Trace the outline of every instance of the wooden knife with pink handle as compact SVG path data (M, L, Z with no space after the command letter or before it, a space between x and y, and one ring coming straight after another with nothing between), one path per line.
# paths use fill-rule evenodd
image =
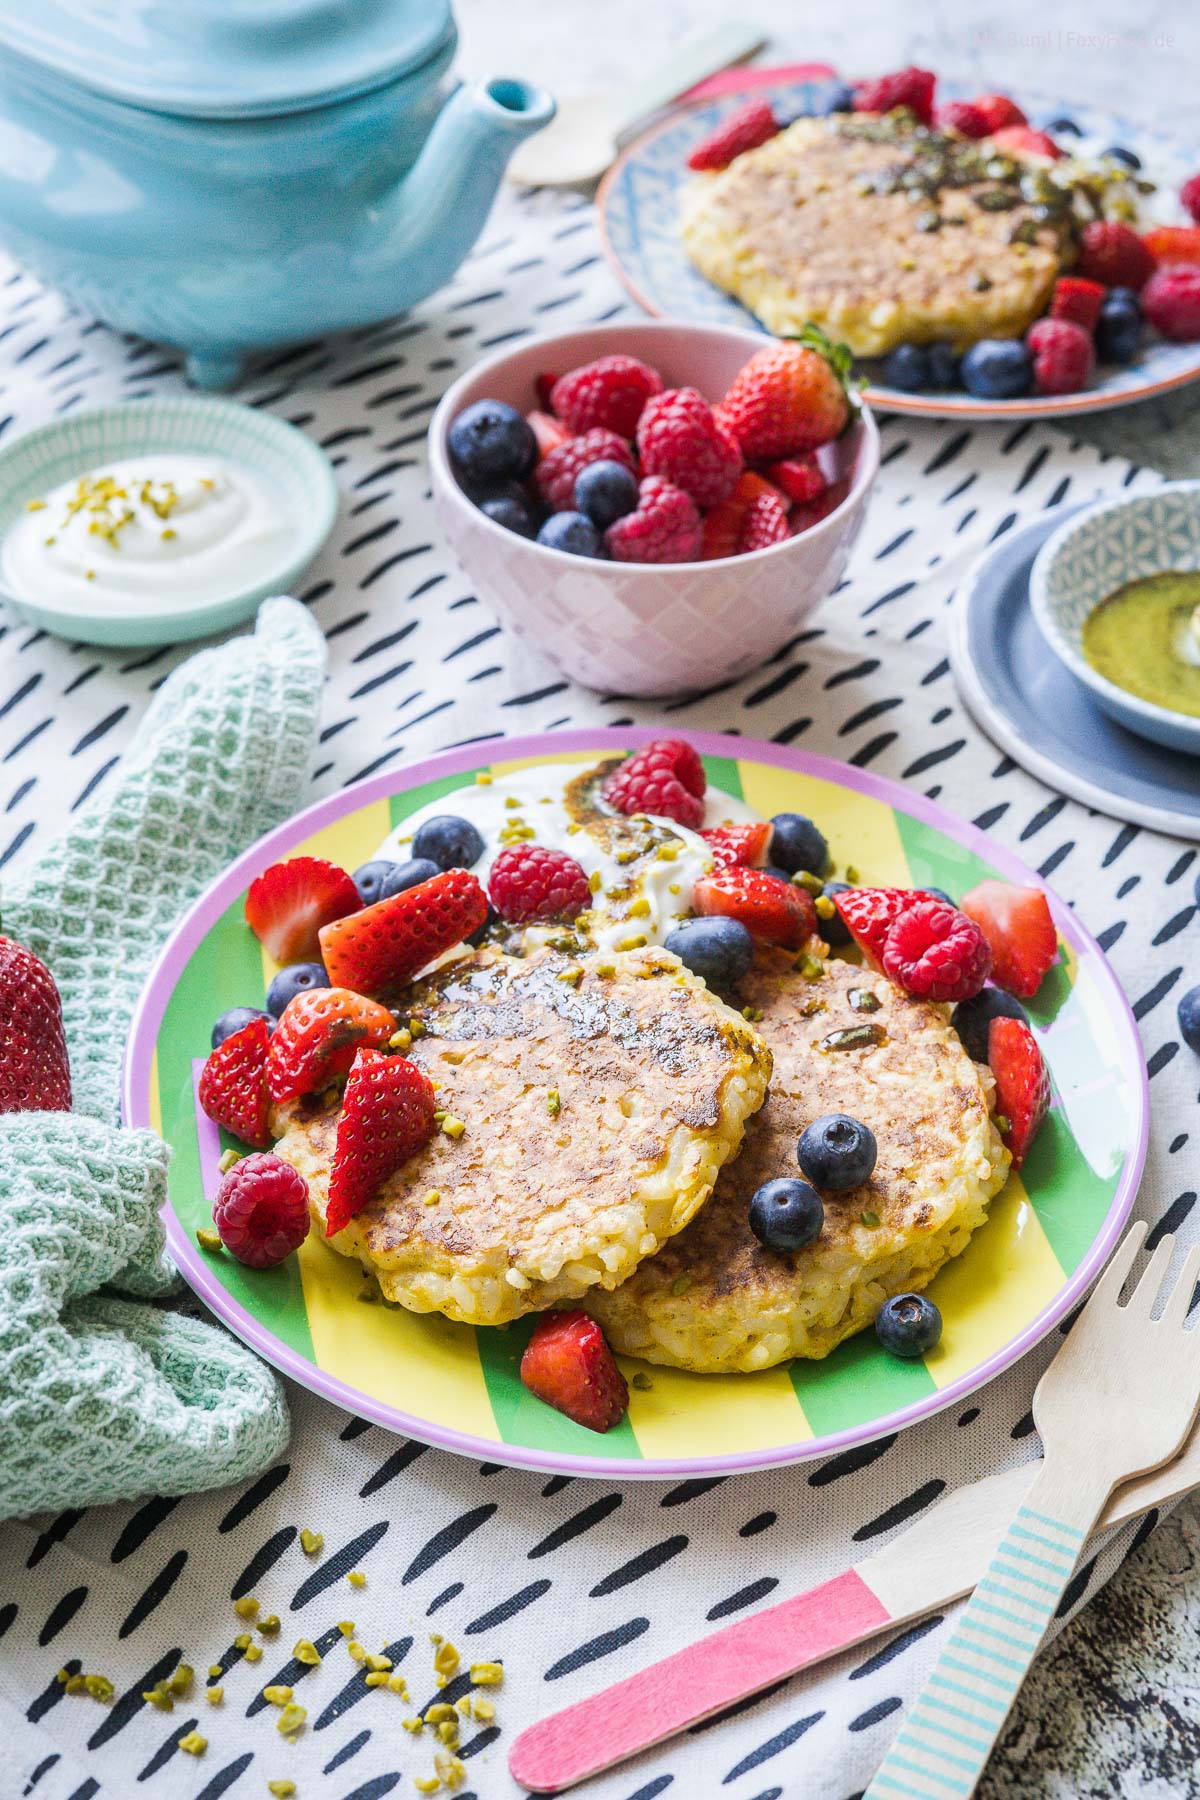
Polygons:
M537 1793L558 1792L616 1765L777 1682L876 1635L935 1611L972 1591L1041 1464L1037 1462L961 1487L939 1501L925 1516L882 1549L815 1588L756 1612L523 1731L509 1752L509 1771L522 1786ZM1175 1462L1126 1484L1112 1495L1096 1529L1123 1523L1200 1485L1200 1432L1198 1428Z

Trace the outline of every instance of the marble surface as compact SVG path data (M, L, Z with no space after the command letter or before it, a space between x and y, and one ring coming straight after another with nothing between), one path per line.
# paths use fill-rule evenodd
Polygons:
M1200 1796L1200 1499L1176 1509L1040 1661L1025 1689L980 1792L981 1800L1120 1800ZM1186 0L1090 0L1050 9L1026 0L1003 6L984 0L934 0L917 11L884 0L862 0L802 17L793 0L755 0L748 12L770 40L767 60L823 60L852 75L915 62L980 84L982 90L1048 95L1065 107L1077 96L1196 142L1200 168L1200 87L1187 76L1200 65L1200 9ZM516 72L544 82L559 95L622 82L670 54L680 38L729 16L728 0L605 0L602 7L579 0L505 0L457 0L464 70L477 74ZM1079 422L1075 430L1091 442L1177 477L1200 475L1200 388Z

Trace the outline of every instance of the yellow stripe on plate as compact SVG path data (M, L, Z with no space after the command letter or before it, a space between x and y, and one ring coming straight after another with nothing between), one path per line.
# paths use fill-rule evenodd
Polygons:
M1012 1175L1002 1193L990 1205L988 1219L972 1239L965 1252L945 1266L927 1290L944 1317L940 1345L924 1359L934 1384L941 1390L975 1369L1029 1324L1061 1291L1065 1275L1018 1175Z
M339 1255L312 1233L298 1253L306 1309L316 1364L325 1372L367 1395L417 1416L493 1442L501 1441L489 1400L473 1329L435 1314L417 1315L402 1309L361 1303L356 1296L365 1286L358 1262Z
M631 1386L629 1420L644 1460L695 1458L699 1450L706 1457L718 1457L806 1440L813 1436L785 1366L752 1375L699 1375L624 1358L619 1360L627 1379L638 1370L648 1376L652 1386L647 1390Z
M878 886L907 886L912 880L893 809L884 802L823 779L748 760L738 760L744 800L766 819L781 811L799 812L811 817L829 841L831 860L840 876L848 866L854 867L863 883Z
M350 872L372 858L391 830L389 805L386 799L365 805L337 820L298 844L288 853L288 857L311 856L323 858ZM280 968L263 946L262 961L264 993Z
M551 763L565 763L583 765L598 763L605 755L620 754L620 745L614 745L611 751L606 752L600 749L589 751L564 751L508 760L496 760L489 765L492 775L499 777L528 768L543 767ZM464 776L464 782L470 778Z
M163 1123L157 1048L151 1056L147 1100L150 1127L161 1137L163 1133Z

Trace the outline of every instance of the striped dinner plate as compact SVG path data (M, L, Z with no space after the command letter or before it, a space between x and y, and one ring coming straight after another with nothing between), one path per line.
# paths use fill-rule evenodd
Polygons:
M197 1293L244 1341L305 1387L388 1428L466 1455L559 1473L610 1478L712 1476L826 1455L903 1427L964 1397L1031 1349L1077 1302L1108 1256L1129 1213L1146 1154L1147 1093L1144 1059L1128 1005L1096 942L1052 896L1061 953L1029 1011L1054 1081L1055 1105L1020 1177L1012 1177L964 1254L941 1270L930 1290L945 1319L942 1342L920 1363L895 1361L866 1331L819 1362L801 1361L754 1375L702 1376L647 1366L650 1384L633 1387L627 1420L604 1436L582 1429L527 1394L517 1369L533 1320L491 1330L359 1301L362 1273L312 1233L298 1254L273 1271L255 1271L199 1249L194 1232L208 1223L224 1141L196 1103L196 1084L215 1016L236 1004L259 1005L273 967L243 921L243 899L250 881L271 862L296 853L319 854L352 869L370 858L391 829L416 809L469 783L480 767L498 774L536 761L586 760L648 739L650 731L548 733L491 745L491 762L476 745L364 782L313 806L254 845L192 906L148 980L128 1043L124 1096L125 1120L160 1131L172 1148L166 1227L170 1252ZM764 816L786 809L813 815L828 836L834 860L872 884L933 885L958 895L989 875L1030 883L1038 878L1002 848L931 803L867 772L774 745L689 732L706 763L710 785L740 796Z

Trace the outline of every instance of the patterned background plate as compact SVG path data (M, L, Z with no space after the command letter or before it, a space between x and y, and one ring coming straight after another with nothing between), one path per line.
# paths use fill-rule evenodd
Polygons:
M736 95L676 110L629 145L602 182L596 201L601 237L612 268L636 302L652 314L697 323L755 327L753 315L705 279L688 261L678 237L679 194L689 175L685 158L723 115L742 103L744 96ZM870 381L865 396L878 407L933 417L1015 420L1064 416L1129 404L1200 377L1200 343L1174 344L1157 340L1148 342L1138 362L1126 368L1106 368L1092 387L1075 395L986 401L964 393L910 394ZM1194 160L1183 147L1103 110L1017 95L1035 125L1069 113L1086 133L1137 151L1149 169L1160 170L1174 191L1190 175ZM829 84L805 81L757 91L785 108L814 104ZM975 91L960 84L939 82L940 97L970 99ZM868 377L879 364L864 363Z
M272 968L242 918L245 889L265 865L288 854L321 854L352 869L372 856L390 828L419 807L465 784L480 766L499 773L528 762L589 758L653 736L646 730L607 730L507 739L488 763L474 745L359 784L316 804L250 848L192 908L167 946L148 983L128 1042L124 1104L127 1123L158 1129L172 1147L167 1233L170 1251L196 1292L240 1337L304 1386L391 1429L462 1453L551 1472L624 1478L716 1475L826 1455L910 1423L972 1392L1035 1344L1077 1301L1109 1253L1132 1204L1146 1153L1147 1095L1144 1061L1129 1007L1099 948L1066 907L1054 902L1062 949L1031 1013L1052 1072L1057 1103L1022 1174L991 1205L989 1221L930 1289L946 1320L943 1341L922 1363L899 1363L864 1333L818 1363L799 1362L752 1376L715 1377L650 1367L651 1389L632 1389L629 1417L603 1437L578 1427L526 1394L516 1372L533 1320L496 1331L359 1302L359 1267L311 1235L297 1256L273 1271L254 1271L198 1250L193 1233L209 1219L223 1140L195 1103L195 1086L216 1014L235 1004L258 1004ZM1014 857L932 803L869 773L792 750L735 738L688 733L705 758L710 784L741 796L765 816L793 808L818 820L839 866L853 863L869 883L936 885L958 895L991 873L1024 882L1035 879Z

